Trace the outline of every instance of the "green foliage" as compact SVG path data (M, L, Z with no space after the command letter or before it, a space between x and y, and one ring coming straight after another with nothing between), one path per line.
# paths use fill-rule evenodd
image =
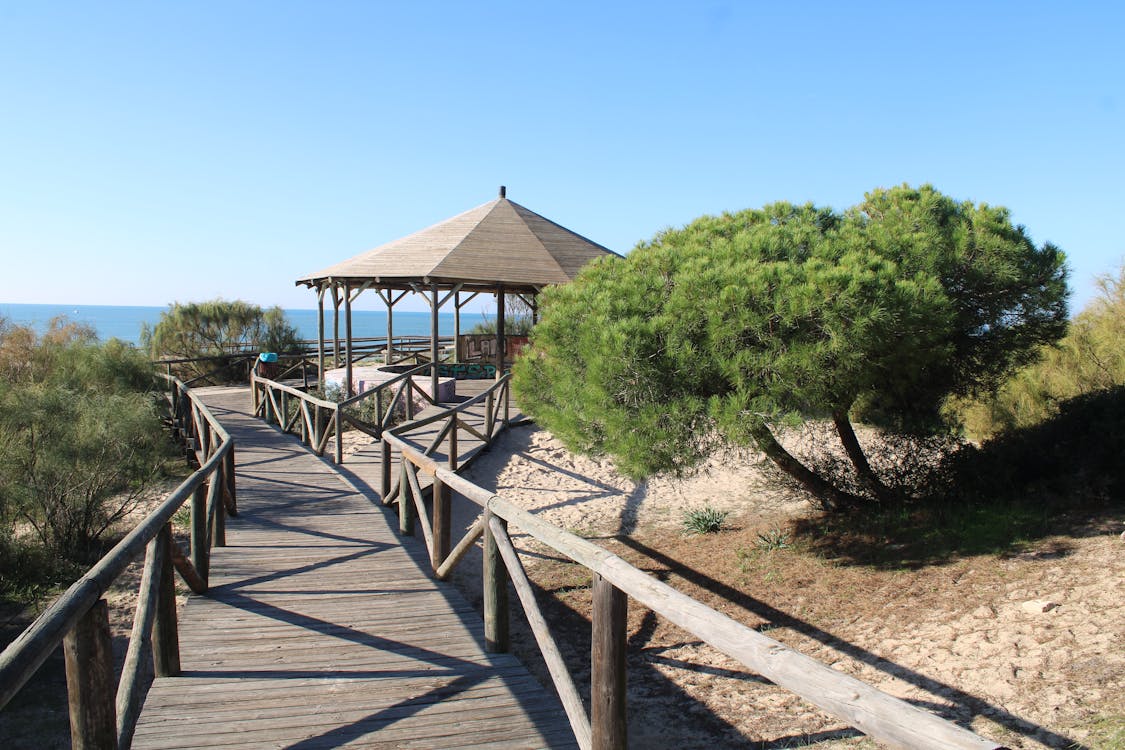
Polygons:
M1091 723L1092 734L1091 739L1096 740L1098 744L1094 745L1102 750L1125 750L1125 714L1114 714L1105 716L1099 716Z
M243 352L263 352L292 353L300 350L297 331L289 322L281 308L275 307L264 310L259 306L244 302L218 299L199 303L173 303L153 328L146 326L142 329L142 342L153 358L194 358L219 356ZM214 365L189 363L174 369L180 376L190 378L201 376L214 369Z
M587 266L573 283L545 290L530 353L517 361L513 386L524 409L576 451L613 455L622 469L635 477L662 470L683 471L693 466L711 447L704 436L716 434L735 444L756 446L813 492L842 496L829 484L806 470L777 444L772 430L810 418L837 417L846 426L851 411L882 427L930 434L946 428L940 408L949 396L993 389L1011 369L1030 361L1038 345L1061 337L1066 325L1066 286L1062 252L1050 245L1036 248L1021 227L1013 226L1005 209L954 201L931 188L901 187L869 193L863 203L842 215L827 209L779 203L737 213L702 217L681 229L664 231L623 259L606 258Z
M758 533L755 543L757 549L764 552L769 552L787 549L791 548L790 538L789 533L779 528L775 528L767 531Z
M0 455L0 522L9 551L26 545L13 539L18 525L29 529L44 547L69 560L87 562L97 556L106 531L132 509L169 454L169 446L162 433L152 389L154 384L151 366L141 352L115 339L99 345L90 330L56 320L42 337L23 327L0 328Z
M1082 395L1125 385L1125 266L1114 276L1105 276L1099 280L1100 294L1072 321L1069 332L1056 346L1042 347L1038 361L1018 371L992 396L976 400L963 401L953 406L970 435L982 439L1010 430L1036 425L1057 414L1063 401Z
M1108 518L1118 534L1125 495L1125 466L1120 459L1125 450L1125 385L1060 402L1057 414L1035 425L1008 430L978 446L966 444L951 452L930 472L927 502L900 502L873 505L853 513L816 517L799 522L796 530L825 556L858 563L895 567L940 563L958 556L1024 551L1046 536L1059 533L1061 522L1069 517L1088 534L1090 526ZM1056 543L1053 554L1066 552Z
M729 511L720 510L709 506L686 510L683 515L682 524L685 534L707 534L719 532L723 527L726 520L729 515Z
M951 474L950 484L968 499L981 496L1004 497L1027 494L1033 489L1039 494L1045 489L1054 494L1065 496L1074 504L1106 501L1125 497L1125 464L1121 459L1125 452L1125 385L1093 392L1059 402L1054 416L1032 425L1007 430L984 442L980 447L968 446L949 458L945 470Z
M21 604L33 604L52 592L64 588L74 581L82 571L79 565L59 557L34 540L12 538L10 531L0 535L0 599Z
M529 334L533 326L532 308L518 295L505 295L505 302L506 311L505 318L505 334L515 336L525 336ZM475 325L468 333L473 334L495 334L497 327L497 319L482 312L483 321Z

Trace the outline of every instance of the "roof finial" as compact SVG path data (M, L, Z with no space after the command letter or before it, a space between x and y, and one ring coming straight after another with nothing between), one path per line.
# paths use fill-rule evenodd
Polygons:
M502 199L506 198L506 186L502 185L499 188L499 197Z

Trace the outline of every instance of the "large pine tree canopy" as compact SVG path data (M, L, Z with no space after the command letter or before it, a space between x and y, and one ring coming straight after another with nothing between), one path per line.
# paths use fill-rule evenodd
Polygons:
M862 478L866 470L858 445L848 445L853 416L889 429L931 433L945 428L940 409L946 398L994 389L1005 375L1034 357L1038 345L1059 339L1066 327L1066 272L1063 253L1049 243L1037 248L1022 227L1014 226L1006 209L953 200L930 187L900 187L870 192L862 203L843 213L813 206L776 203L757 209L700 218L682 228L661 232L623 258L605 258L588 266L573 283L545 290L530 351L516 363L514 386L522 407L574 450L614 456L622 470L634 476L691 467L708 451L707 437L715 434L735 444L757 446L791 474L801 470L774 440L776 426L812 418L832 418ZM807 488L832 503L845 499L813 478L795 475Z

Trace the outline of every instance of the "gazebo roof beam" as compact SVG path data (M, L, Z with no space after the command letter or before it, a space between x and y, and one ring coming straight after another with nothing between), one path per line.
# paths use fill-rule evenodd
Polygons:
M364 291L371 287L373 281L369 280L365 280L359 288L355 289L351 297L350 301L354 302L359 295Z

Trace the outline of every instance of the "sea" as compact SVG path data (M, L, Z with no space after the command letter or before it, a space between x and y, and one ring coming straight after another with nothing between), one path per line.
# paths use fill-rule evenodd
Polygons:
M29 326L41 333L48 329L51 320L62 316L71 322L79 322L91 325L103 341L113 338L139 345L142 324L155 325L167 307L0 303L0 316L14 324ZM395 310L393 320L395 335L411 335L430 336L430 312ZM386 311L352 310L353 337L386 336ZM286 315L302 339L313 340L317 339L317 311L313 309L285 309ZM485 321L486 315L462 311L461 316L461 332L468 332L474 325ZM439 331L441 335L454 335L454 316L452 312L439 313ZM329 308L326 312L326 336L332 336L332 312ZM340 331L344 336L344 324L341 318Z

